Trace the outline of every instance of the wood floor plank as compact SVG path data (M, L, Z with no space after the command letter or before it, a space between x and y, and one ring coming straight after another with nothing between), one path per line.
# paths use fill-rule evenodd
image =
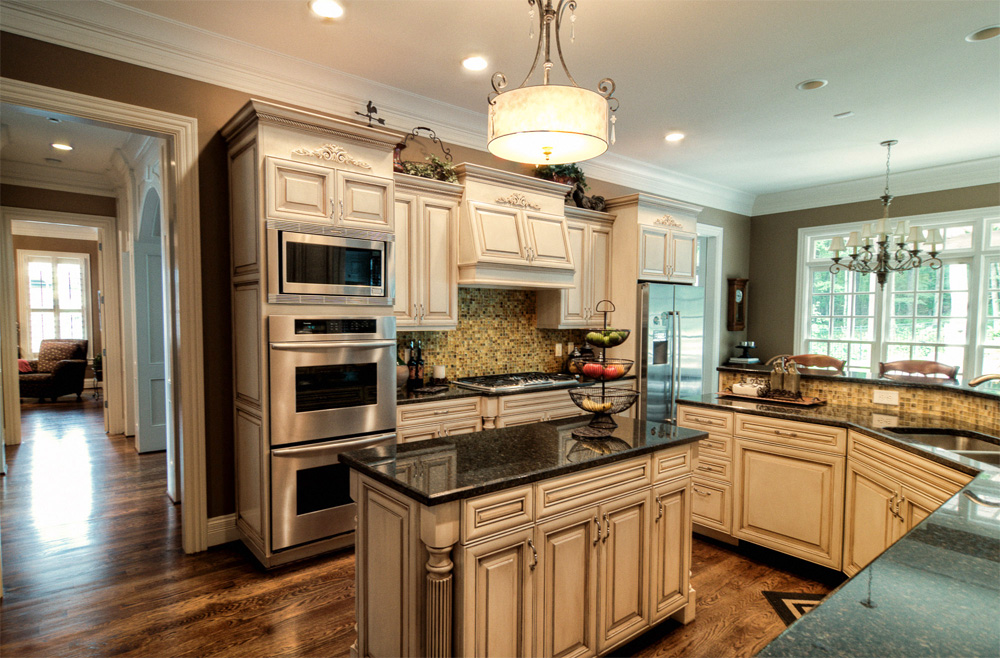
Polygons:
M185 556L180 545L180 509L165 496L166 463L164 453L136 454L131 438L104 435L100 404L87 401L22 406L24 443L8 450L8 475L0 480L5 596L0 605L0 653L4 658L78 656L173 657L346 656L355 639L353 551L347 550L265 572L239 544L217 547L197 555ZM615 655L656 656L752 656L785 627L760 592L766 590L826 593L842 578L819 567L744 544L738 549L695 537L691 581L697 591L697 619L686 627L671 620L616 651Z

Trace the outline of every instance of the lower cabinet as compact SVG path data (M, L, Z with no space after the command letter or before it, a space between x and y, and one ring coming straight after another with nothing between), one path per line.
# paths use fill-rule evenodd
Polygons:
M841 569L843 525L844 478L845 460L843 456L746 439L736 438L736 504L733 536L835 569Z
M599 509L604 526L598 560L598 582L600 588L598 651L602 653L649 626L649 566L650 562L649 491L643 491L601 505Z
M692 485L682 480L677 480L653 487L652 492L652 541L649 581L651 589L650 622L655 623L674 613L688 602L692 533Z

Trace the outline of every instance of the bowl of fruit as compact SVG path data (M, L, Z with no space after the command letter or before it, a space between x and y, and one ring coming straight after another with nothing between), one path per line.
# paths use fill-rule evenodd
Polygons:
M602 416L620 413L631 407L639 396L638 392L633 390L612 388L603 391L598 387L582 387L569 390L569 394L574 403L583 410Z
M630 334L630 330L626 329L605 329L587 332L586 337L586 342L596 347L607 348L619 345L625 342Z
M632 360L616 358L601 358L587 358L573 359L573 364L577 372L588 378L600 381L611 381L619 379L629 372L633 364Z

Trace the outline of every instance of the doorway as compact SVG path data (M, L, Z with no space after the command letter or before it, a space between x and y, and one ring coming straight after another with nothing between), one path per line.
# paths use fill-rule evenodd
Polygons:
M181 448L178 452L178 493L184 504L181 527L184 552L191 553L207 549L207 484L205 480L204 400L201 297L200 230L197 181L197 121L191 118L13 80L3 79L4 101L38 112L76 117L80 121L132 131L164 139L167 165L163 170L164 190L171 190L173 195L161 217L161 224L168 239L163 257L172 272L167 284L165 327L169 337L169 348L165 354L169 374L175 374L177 386L172 387L167 413L171 414ZM17 387L14 312L5 302L0 309L3 389L9 391ZM16 396L6 395L4 399L4 439L9 446L19 444L20 416ZM11 250L9 229L0 232L0 252L9 264ZM6 266L0 274L0 283L8 290L12 280L11 268ZM184 369L178 368L181 335L184 339ZM111 369L110 353L104 368ZM120 356L117 370L121 370Z

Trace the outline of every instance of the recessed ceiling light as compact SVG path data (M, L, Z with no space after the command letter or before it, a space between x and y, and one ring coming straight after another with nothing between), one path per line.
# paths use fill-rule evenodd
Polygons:
M462 62L465 69L472 71L480 71L485 69L489 63L481 56L471 56L466 58Z
M799 83L795 86L799 90L812 90L824 87L828 84L828 80L818 79L811 79Z
M976 42L983 41L1000 36L1000 25L994 25L985 27L975 31L966 36L965 39L968 42Z
M70 145L62 143L51 143L51 147L63 151L72 151L73 147Z
M337 0L312 0L309 4L311 10L317 15L323 18L327 18L334 19L342 17L344 13L344 8Z
M665 135L665 140L669 142L678 142L684 139L686 135L682 132L676 131L672 131Z
M845 112L839 113L834 115L834 118L841 119L849 118L854 116L854 112L852 111L847 111Z
M62 160L55 158L45 158L45 162L51 164L61 164Z

